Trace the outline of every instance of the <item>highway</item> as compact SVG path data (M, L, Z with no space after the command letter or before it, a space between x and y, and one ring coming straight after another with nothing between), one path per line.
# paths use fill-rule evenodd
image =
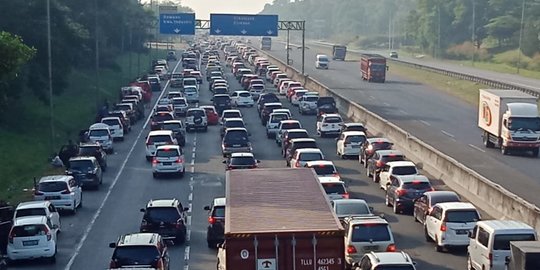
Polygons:
M485 149L482 143L480 130L477 126L477 108L470 105L454 96L435 90L418 82L392 74L391 66L387 76L387 82L383 84L365 82L361 79L358 62L331 61L329 70L315 70L315 56L319 47L310 45L305 57L305 73L330 88L388 120L396 124L408 132L433 146L483 175L491 180L530 202L540 206L540 199L537 195L540 188L540 159L522 155L513 155L503 156L498 149ZM275 42L270 54L286 63L286 57L285 45ZM301 70L301 50L295 49L290 51L290 57L293 61L293 65L297 70ZM253 39L251 44L258 44Z
M59 251L56 265L43 265L39 262L19 264L14 269L61 269L86 270L107 269L112 251L107 245L122 234L138 231L142 215L139 210L151 199L176 197L186 206L190 206L189 231L189 240L183 245L170 247L171 269L196 269L201 270L216 269L216 251L206 247L207 212L203 210L204 205L209 205L214 197L224 196L224 170L220 147L219 126L210 126L208 133L188 133L185 151L185 159L188 166L184 178L152 179L150 163L146 162L144 154L144 141L149 128L145 123L138 123L124 141L116 145L117 153L109 158L110 169L106 174L104 186L98 191L88 191L84 193L84 207L74 216L62 216L63 231L59 238ZM331 138L317 139L320 147L329 160L333 160L343 178L347 181L352 197L365 199L374 207L376 212L384 214L391 224L398 248L408 252L418 264L418 270L437 270L464 269L466 265L464 249L445 254L436 252L432 244L425 241L421 225L415 223L411 215L396 215L384 205L383 192L368 178L357 160L341 160L336 155L335 140ZM251 133L250 139L253 143L255 157L261 160L261 167L285 167L285 161L281 158L279 148L270 140L266 138L265 130L260 124L255 108L241 108L244 118ZM301 116L291 107L294 117L300 120L304 126L311 134L315 134L315 116ZM201 88L201 104L208 104L211 97L205 81ZM238 84L233 78L230 83L232 90L240 88ZM437 189L444 189L440 182L434 182ZM282 102L290 107L287 101ZM152 102L157 100L155 96Z

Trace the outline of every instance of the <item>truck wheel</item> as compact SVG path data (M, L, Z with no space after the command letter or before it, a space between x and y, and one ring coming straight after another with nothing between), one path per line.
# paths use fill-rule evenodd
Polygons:
M483 143L486 148L493 148L494 146L493 142L491 142L489 138L490 138L490 137L489 133L485 132L484 131L483 139Z
M501 152L503 155L507 155L508 154L508 150L507 147L501 145Z
M532 157L538 157L540 148L535 148L533 149L532 150Z

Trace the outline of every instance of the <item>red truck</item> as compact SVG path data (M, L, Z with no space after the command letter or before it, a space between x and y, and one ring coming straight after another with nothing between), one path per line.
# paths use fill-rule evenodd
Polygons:
M386 64L386 58L380 55L376 54L361 54L361 67L362 79L371 82L385 82L386 71L388 70L388 66Z
M309 168L283 169L273 169L232 170L226 172L225 242L218 246L217 270L277 270L341 270L345 269L344 252L344 229L332 210L325 193L313 170Z

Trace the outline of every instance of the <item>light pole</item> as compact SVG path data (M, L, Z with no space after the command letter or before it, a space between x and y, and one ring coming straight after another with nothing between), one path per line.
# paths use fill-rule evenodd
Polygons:
M525 0L523 0L522 3L521 21L520 26L519 42L518 55L517 67L517 71L518 75L520 72L521 58L522 36L523 38L524 20L525 4Z
M472 66L474 66L475 60L476 45L475 38L475 25L476 9L475 4L476 0L473 0L472 3L472 43L473 47L472 58Z
M94 0L95 16L95 68L95 72L96 80L95 84L96 106L99 113L100 105L100 83L99 62L99 42L98 21L98 7L97 0Z
M54 109L53 96L52 73L52 57L51 34L51 25L50 4L50 0L47 0L46 14L47 18L47 46L48 68L48 78L49 98L49 102L50 134L51 138L50 142L51 146L51 149L54 153L55 143L55 139L54 116Z

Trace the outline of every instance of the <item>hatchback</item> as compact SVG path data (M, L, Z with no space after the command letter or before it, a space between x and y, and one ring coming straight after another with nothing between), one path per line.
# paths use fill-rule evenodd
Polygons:
M311 168L314 170L320 182L321 181L340 181L341 179L339 174L333 162L331 161L323 160L320 160L316 161L310 161L305 163L304 167Z
M33 196L35 201L42 201L47 200L52 202L52 203L57 209L71 211L74 215L78 208L82 206L82 188L73 176L65 175L56 175L52 176L43 176L36 185Z
M246 91L236 91L231 94L231 98L233 105L237 107L244 106L253 107L254 103L253 98L250 92Z
M341 133L336 140L337 155L344 159L349 156L355 156L355 157L359 155L362 144L366 141L367 137L364 132L356 131L347 131Z
M9 234L7 248L7 255L10 261L29 259L45 258L51 263L56 263L56 253L58 225L53 225L50 220L48 220L46 216L25 216L14 219L15 220Z

